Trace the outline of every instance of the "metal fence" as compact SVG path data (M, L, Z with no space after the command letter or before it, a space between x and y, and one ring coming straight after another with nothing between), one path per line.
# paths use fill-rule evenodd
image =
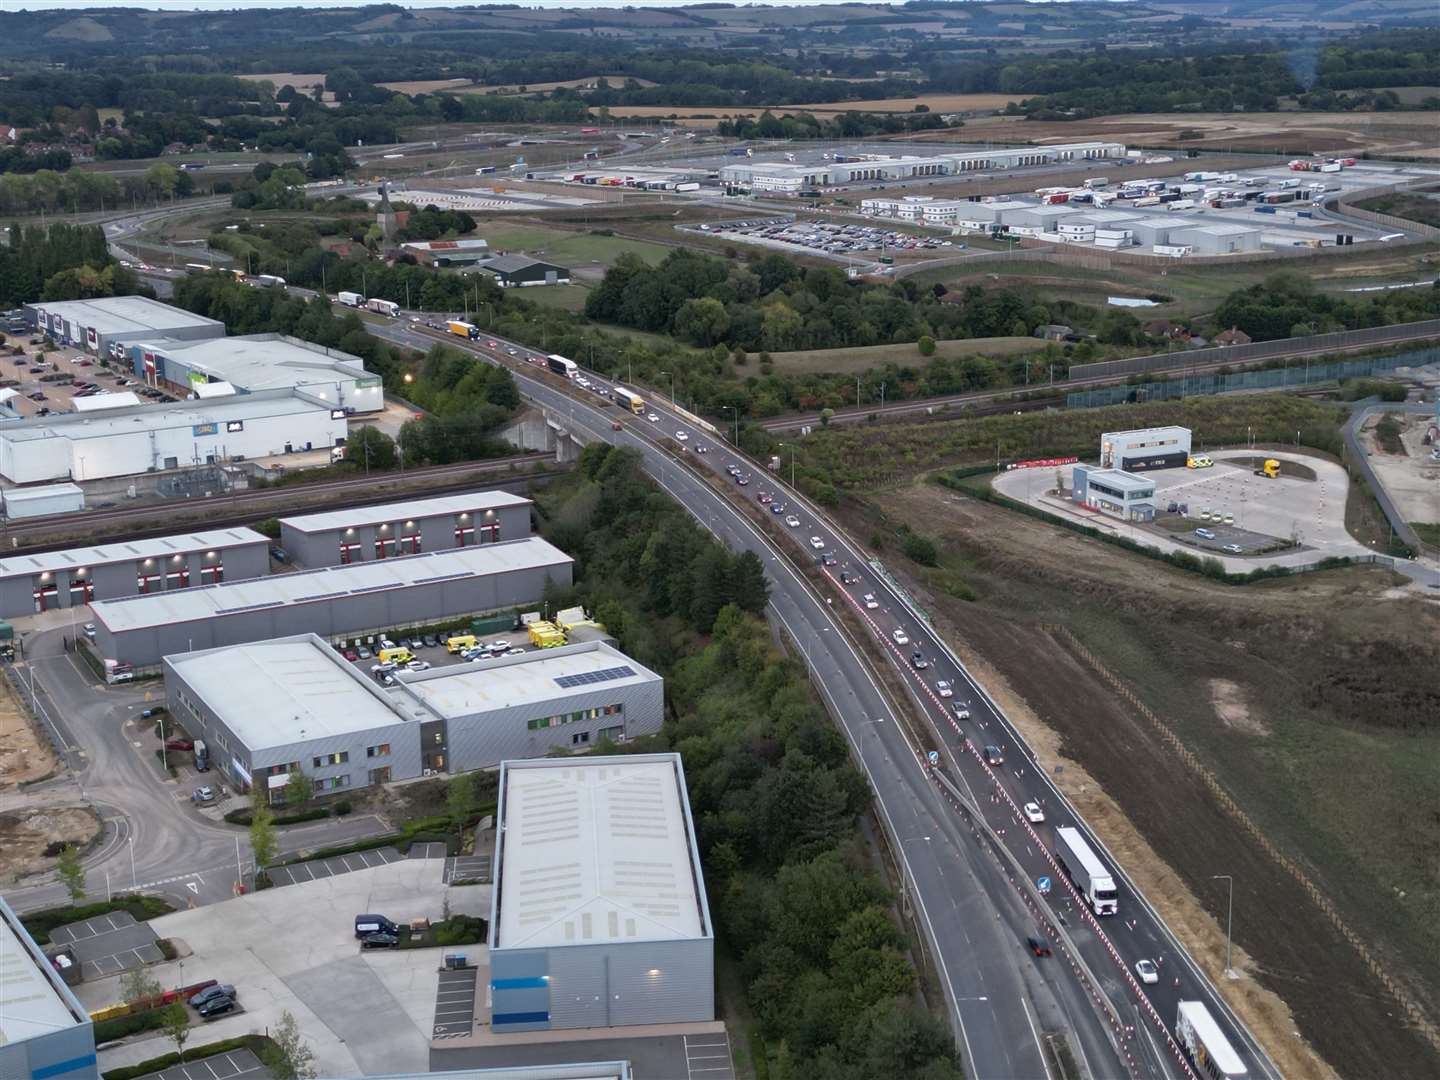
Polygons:
M1440 319L1245 344L1177 351L1072 366L1069 370L1070 381L1137 374L1168 368L1199 367L1225 363L1315 353L1436 338L1440 338Z
M1288 389L1323 384L1338 380L1372 376L1408 366L1417 366L1440 362L1440 348L1429 348L1390 356L1313 363L1301 358L1286 367L1221 374L1214 372L1183 375L1161 382L1103 387L1071 393L1066 398L1066 408L1084 408L1134 402L1171 400L1249 390Z

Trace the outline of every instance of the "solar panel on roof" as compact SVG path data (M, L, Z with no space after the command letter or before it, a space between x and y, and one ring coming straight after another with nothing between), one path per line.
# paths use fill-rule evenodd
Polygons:
M553 680L560 688L571 688L579 686L610 681L635 675L634 670L627 665L618 667L557 677Z

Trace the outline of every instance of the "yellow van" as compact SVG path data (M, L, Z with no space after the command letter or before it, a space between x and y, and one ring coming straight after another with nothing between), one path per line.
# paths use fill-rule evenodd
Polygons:
M474 647L478 644L478 639L473 633L446 638L445 643L448 653L453 654L459 653Z
M1209 468L1213 466L1213 461L1210 457L1201 455L1188 458L1187 463L1187 467L1191 469Z
M408 648L401 646L381 649L378 653L378 659L383 663L393 663L399 665L404 665L415 659L414 655Z

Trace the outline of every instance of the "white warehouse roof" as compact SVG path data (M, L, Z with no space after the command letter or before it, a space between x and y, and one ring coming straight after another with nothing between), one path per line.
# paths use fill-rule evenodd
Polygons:
M143 404L135 393L127 391L102 393L88 397L76 397L71 401L77 413L90 413L115 408L139 406Z
M330 599L349 594L380 591L445 580L459 580L505 572L570 564L574 560L543 539L534 536L513 541L404 557L321 568L242 581L93 602L92 606L96 619L114 632L208 619L242 611Z
M490 948L521 948L707 938L711 933L678 753L570 759L541 759L503 762L501 769L501 846Z
M26 418L0 425L0 439L21 442L59 437L75 440L106 438L138 431L189 428L234 420L243 421L256 417L274 417L314 412L328 404L297 390L273 390L210 402L184 402L116 408L89 415L75 413Z
M342 509L279 519L282 525L304 533L315 533L405 519L419 519L446 514L471 512L532 504L530 499L503 491L485 491L466 494L397 502L363 507Z
M130 335L187 327L213 327L217 335L223 335L225 331L223 322L197 315L180 308L142 296L125 296L54 302L39 301L26 305L50 316L59 315L65 319L96 330L101 335L125 334Z
M191 369L249 391L329 383L367 376L361 359L351 354L314 345L281 334L262 334L241 337L221 338L190 342L166 342L155 346L156 350Z
M252 752L306 741L377 729L404 722L406 718L395 709L380 688L313 633L170 656L166 661L212 708L221 709L221 721Z
M1119 469L1103 469L1089 468L1085 474L1087 481L1098 481L1126 491L1153 490L1155 486L1154 481Z
M0 901L0 1036L0 1046L7 1046L58 1031L76 1027L82 1022L77 1007L58 981L50 979L40 966L45 963L17 916L4 902Z
M399 683L430 712L448 719L468 716L532 702L550 700L601 685L610 688L660 681L660 677L603 642L593 641L475 663L447 666L411 675L402 674Z
M248 543L270 543L264 535L247 528L232 528L155 538L123 541L100 546L84 547L32 554L19 554L0 560L0 578L88 567L122 561L165 557L191 552L222 549ZM21 492L17 491L7 497L10 502Z

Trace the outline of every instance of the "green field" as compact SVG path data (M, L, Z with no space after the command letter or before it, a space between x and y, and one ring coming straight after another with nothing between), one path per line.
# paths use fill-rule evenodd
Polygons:
M778 372L789 374L841 373L858 374L888 363L904 366L923 366L927 361L913 344L895 344L878 346L796 351L770 354ZM1010 356L1043 349L1044 343L1031 337L1000 337L989 338L937 341L935 356L951 358L978 355L997 357Z
M573 313L582 312L590 290L581 284L563 285L525 288L520 294L525 299L550 307L554 307Z
M634 253L648 263L658 263L670 250L661 245L625 238L570 231L525 224L508 224L491 221L482 223L478 231L495 251L523 253L552 260L573 269L580 266L609 267L623 253Z

